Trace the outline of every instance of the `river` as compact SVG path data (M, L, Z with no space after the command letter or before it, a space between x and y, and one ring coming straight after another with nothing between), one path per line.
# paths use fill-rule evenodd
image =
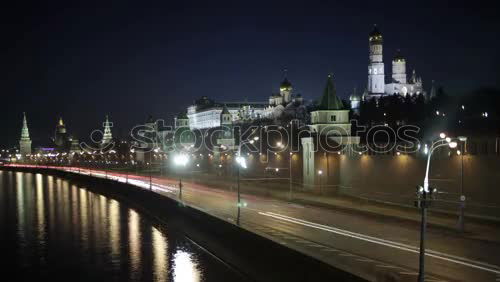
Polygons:
M13 275L11 281L22 281L38 279L48 280L87 281L177 281L183 282L196 281L240 281L238 274L185 237L181 232L140 213L124 203L92 192L83 187L60 178L38 174L4 171L0 171L0 225L2 230L0 236L2 246L1 253L3 264L2 276Z

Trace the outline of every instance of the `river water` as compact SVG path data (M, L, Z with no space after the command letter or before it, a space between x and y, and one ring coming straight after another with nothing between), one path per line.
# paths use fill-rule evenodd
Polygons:
M188 240L178 231L161 224L126 205L113 199L91 192L66 180L51 176L27 173L0 171L0 235L3 279L12 274L12 279L2 281L22 281L38 279L57 281L176 281L184 282L195 281L240 281L239 276L229 268Z

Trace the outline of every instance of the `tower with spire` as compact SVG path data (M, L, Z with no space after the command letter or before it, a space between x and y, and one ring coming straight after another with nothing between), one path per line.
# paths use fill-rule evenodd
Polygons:
M54 138L54 142L58 149L63 149L66 145L67 137L67 133L65 125L63 120L61 116L60 118L57 125L56 126L55 134Z
M327 81L319 106L318 110L311 112L311 129L319 135L332 136L351 136L351 124L349 120L349 109L345 108L342 101L336 94L336 90L333 81L333 74L328 74Z
M23 124L21 133L21 137L19 142L20 150L20 154L24 157L27 155L31 154L32 150L32 142L29 135L29 130L28 128L26 115L27 114L23 113Z
M283 98L283 102L286 104L287 104L291 101L292 91L293 90L292 85L288 79L287 76L288 69L284 69L284 79L280 85L280 94Z
M106 115L106 120L103 125L104 125L104 131L102 141L102 145L104 145L109 144L112 140L112 134L111 130L112 124L109 120L108 115Z
M286 106L288 104L292 101L292 94L293 88L291 82L288 80L287 75L287 69L284 69L284 78L282 82L280 83L279 94L278 93L274 94L269 97L269 105L273 106L284 105Z

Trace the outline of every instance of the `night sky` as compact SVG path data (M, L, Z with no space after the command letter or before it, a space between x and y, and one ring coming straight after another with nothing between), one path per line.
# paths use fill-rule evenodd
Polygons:
M376 23L384 35L384 56L386 74L390 74L390 61L398 47L407 59L407 72L414 68L423 79L425 88L429 89L432 79L452 94L461 93L481 87L500 87L500 55L499 22L496 8L475 2L467 5L459 1L370 1L371 5L364 5L362 1L347 1L343 5L338 1L304 2L210 1L197 2L179 1L175 5L165 1L148 4L143 1L99 1L94 5L87 1L83 4L49 1L30 2L18 0L14 7L3 6L0 13L2 39L0 56L2 108L0 147L15 146L20 136L22 112L27 111L34 146L48 144L59 116L63 116L69 131L84 140L91 130L100 127L105 115L109 114L115 124L114 134L124 136L133 124L144 122L149 114L169 120L203 94L220 101L266 101L270 94L277 91L285 66L296 91L308 99L316 99L320 95L328 73L333 72L339 96L347 97L355 86L361 90L366 87L368 56L368 34Z

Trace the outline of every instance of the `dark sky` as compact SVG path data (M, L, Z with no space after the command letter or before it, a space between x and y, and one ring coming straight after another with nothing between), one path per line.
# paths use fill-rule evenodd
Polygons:
M0 147L16 145L20 135L22 111L27 111L32 138L36 145L48 144L59 116L63 116L70 132L84 139L91 130L100 126L107 113L115 123L114 133L125 135L131 126L144 121L149 114L168 120L203 94L222 101L245 100L266 101L271 92L277 91L284 67L289 68L288 76L296 90L310 100L320 96L328 72L334 73L338 93L345 98L354 87L364 89L367 80L368 34L376 22L383 33L386 73L390 73L390 60L398 47L407 59L408 68L417 70L428 89L432 79L452 93L459 93L484 86L500 87L500 55L499 22L496 8L476 1L469 4L459 1L370 1L368 5L361 1L282 2L274 1L204 1L200 2L178 1L176 5L164 0L148 4L143 1L98 1L95 5L86 0L80 4L54 1L18 2L15 6L3 6L0 15L2 39L0 57L1 80L0 91L2 96Z

